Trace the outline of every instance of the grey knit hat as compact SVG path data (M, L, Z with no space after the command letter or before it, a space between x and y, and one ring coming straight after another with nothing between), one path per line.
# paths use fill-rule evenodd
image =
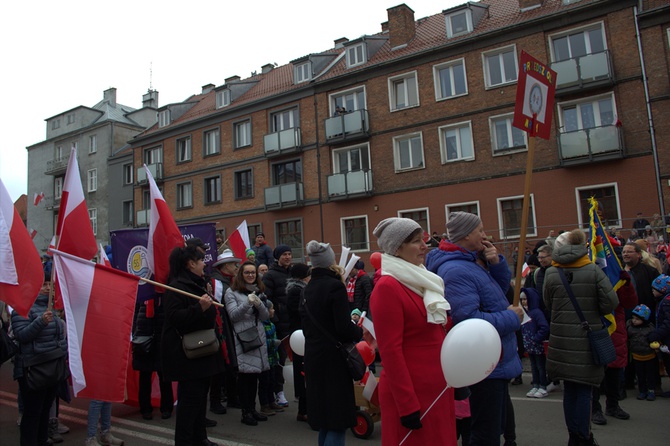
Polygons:
M311 240L306 246L306 251L311 261L313 267L320 268L327 268L335 264L335 256L334 252L328 243L321 243L315 240Z
M475 214L464 212L453 212L449 214L449 220L446 226L448 232L449 240L453 243L457 242L463 239L479 226L482 222L480 218Z
M400 246L409 235L417 229L421 228L420 224L410 219L393 217L382 220L373 231L373 235L377 238L377 243L384 252L391 255L395 255Z

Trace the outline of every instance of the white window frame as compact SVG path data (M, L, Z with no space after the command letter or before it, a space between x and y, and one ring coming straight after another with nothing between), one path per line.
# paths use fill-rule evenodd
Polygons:
M390 111L392 112L420 106L420 102L418 84L418 75L417 71L411 71L400 75L394 76L388 78L388 90ZM398 95L396 86L402 83L403 85L403 100L405 105L401 106L398 106ZM416 103L411 103L412 97L409 90L414 90L414 94L416 99ZM409 80L413 80L413 86L409 81Z
M205 157L219 154L221 153L220 128L213 128L215 129L210 129L203 132L203 155ZM212 142L215 147L211 147Z
M193 207L193 194L192 181L185 182L176 184L177 196L177 209L185 209Z
M162 152L162 146L157 146L147 149L145 149L143 154L144 158L144 163L148 165L157 164L162 163L163 159Z
M514 114L512 113L507 113L505 114L497 115L489 117L489 125L491 141L492 156L499 156L526 151L528 150L528 134L512 125ZM506 121L507 134L508 140L508 148L498 148L497 134L495 124L502 120ZM513 135L514 131L521 132L524 140L524 146L512 146L514 140Z
M357 44L346 47L346 59L347 67L350 68L360 65L364 64L367 60L367 51L366 44L363 42Z
M299 117L298 108L295 106L273 112L270 115L271 129L272 133L278 132L292 128L297 128L299 125ZM287 123L285 117L289 118Z
M165 109L167 110L160 111L158 114L158 120L159 128L161 128L167 126L171 123L171 114L169 109Z
M59 146L56 146L55 155L55 160L61 160L63 157L63 148L61 145L57 145Z
M345 172L352 172L370 170L371 168L369 142L352 146L335 149L332 152L333 173L338 174L344 172L340 169L340 165L337 161L340 154L346 153L349 169ZM350 153L358 149L361 153L365 152L366 158L361 155L361 169L351 170L351 160Z
M438 133L440 146L441 160L443 164L461 161L475 161L475 156L474 139L472 131L472 121L465 121L444 126L438 127ZM448 159L448 150L446 138L447 132L456 130L457 142L457 157L453 159ZM469 132L470 142L470 149L472 153L470 156L463 156L463 142L462 142L460 130L467 128Z
M220 203L222 202L222 180L221 175L213 175L215 176L205 177L203 181L203 199L205 205ZM208 196L213 192L214 199L208 201ZM215 190L210 190L212 180L214 183Z
M406 214L414 212L421 212L426 211L426 228L423 228L431 235L430 218L430 211L429 207L421 207L423 208L403 209L397 211L397 218L411 218L406 216Z
M499 236L500 240L519 239L521 235L512 235L505 237L505 231L502 207L502 202L517 200L521 200L523 206L523 195L516 196L498 197L497 199L497 209L499 228ZM526 237L537 237L537 226L536 209L534 201L534 194L530 193L530 203L532 214L528 214L532 217L533 225L532 232L528 231L532 228L527 228Z
M252 144L252 136L251 121L252 120L248 119L243 121L237 122L233 124L234 134L235 142L234 140L235 149L251 146Z
M228 89L222 89L224 90L217 91L216 94L216 107L217 109L225 107L229 105L230 105L231 101L230 90Z
M486 89L498 88L499 87L516 83L518 79L518 58L515 44L513 44L482 53L482 60ZM513 67L515 74L514 79L510 80L506 80L506 76L504 64L501 55L510 52L511 49L514 59L514 67ZM489 59L493 62L494 56L497 60L501 75L501 82L496 84L492 84L489 67Z
M351 252L366 252L370 250L369 223L368 216L365 214L360 215L341 217L340 220L341 238L342 246L346 246L351 248ZM346 222L356 219L364 219L365 223L365 240L364 245L366 246L362 249L356 249L352 248L350 240L349 242L346 232Z
M426 165L422 132L417 132L415 133L407 134L399 136L393 138L394 161L395 171L396 173L421 169L425 169ZM421 165L416 165L412 162L410 167L401 167L400 145L405 141L409 141L413 140L418 137L421 151ZM411 143L410 141L409 153L410 159L412 156Z
M435 92L435 97L436 101L442 101L468 95L468 91L467 72L464 58L454 60L433 66L433 73ZM443 91L442 92L441 78L440 74L442 70L449 70L449 81L452 92L455 92L454 67L462 66L463 77L465 84L465 91L462 93L455 93L449 96L445 95Z
M481 218L481 211L479 199L474 201L468 201L464 202L454 203L445 204L445 220L448 224L449 219L449 215L453 212L455 212L453 209L457 207L470 206L475 205L477 210L476 210L475 214Z
M122 216L124 225L132 225L134 222L134 200L127 200L122 202ZM125 214L128 210L128 219L125 219L126 215Z
M599 188L614 187L617 215L619 224L611 226L609 228L624 229L620 203L621 197L618 188L618 182L611 182L609 183L581 186L575 187L575 198L579 224L581 225L583 221L588 220L587 216L583 215L581 205L580 192L586 190L591 190ZM581 228L587 230L591 228L585 226Z
M56 177L54 180L54 198L59 200L62 196L63 189L64 183L64 177Z
M192 161L192 139L190 135L181 138L177 138L175 143L176 147L176 159L178 164L181 163Z
M445 16L446 26L447 38L451 38L453 37L467 34L473 31L473 24L471 10L467 9L457 11ZM465 13L466 25L466 31L455 32L453 31L452 20L455 17L460 15Z
M614 91L600 95L587 97L583 97L578 100L562 102L558 103L558 115L559 129L561 132L565 132L565 127L564 110L574 107L578 108L577 117L577 129L572 131L577 131L584 130L582 115L579 111L583 105L590 104L593 106L593 115L595 126L594 128L603 127L599 103L604 99L610 98L611 101L613 117L610 126L615 125L617 120L617 105Z
M97 135L90 135L89 138L89 154L93 154L97 152Z
M132 185L134 181L134 173L133 164L131 163L126 163L128 164L123 164L122 168L123 170L123 177L124 185Z
M557 58L554 47L554 41L561 38L579 33L585 33L592 30L599 29L600 31L603 42L603 50L608 50L607 36L604 29L604 22L599 21L587 25L573 28L568 30L553 34L549 36L549 48L551 61L556 62ZM587 55L594 54L589 39L585 37L585 44L587 52ZM569 60L577 57L572 54L572 50L570 48L570 57L562 60Z
M97 191L98 180L97 175L97 168L95 168L87 171L87 191L89 192L93 192Z
M329 116L333 116L337 106L343 106L346 110L351 111L362 110L366 108L367 97L365 85L337 92L329 96L329 101L331 108Z
M294 66L295 82L296 84L310 81L312 78L311 60Z
M89 217L93 232L94 235L97 235L98 224L97 223L97 209L95 208L89 208L88 211Z

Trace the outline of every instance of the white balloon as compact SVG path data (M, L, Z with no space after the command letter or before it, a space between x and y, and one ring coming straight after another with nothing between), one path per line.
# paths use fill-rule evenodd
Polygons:
M286 383L290 384L288 385L294 385L293 366L292 364L285 364L282 371L283 373L283 377Z
M300 329L293 332L290 337L289 342L291 348L293 352L303 357L305 353L305 338L302 330Z
M484 380L496 367L500 358L502 348L499 334L493 325L482 319L475 318L463 321L454 326L447 335L442 345L440 359L444 376L448 386L455 388L466 387Z

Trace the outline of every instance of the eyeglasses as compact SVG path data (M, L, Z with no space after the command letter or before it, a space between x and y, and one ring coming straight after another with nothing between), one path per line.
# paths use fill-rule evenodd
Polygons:
M256 272L254 271L244 271L243 274L246 275L250 275L248 276L255 275L256 275Z
M539 255L538 260L543 260L550 257L551 256L540 256Z

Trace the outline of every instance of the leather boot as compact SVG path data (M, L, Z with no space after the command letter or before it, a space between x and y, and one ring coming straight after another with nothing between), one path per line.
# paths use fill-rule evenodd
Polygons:
M268 417L257 412L254 407L254 409L250 412L253 418L257 421L267 421L268 419Z
M257 426L259 422L255 419L250 411L243 410L242 413L241 423L251 426Z

